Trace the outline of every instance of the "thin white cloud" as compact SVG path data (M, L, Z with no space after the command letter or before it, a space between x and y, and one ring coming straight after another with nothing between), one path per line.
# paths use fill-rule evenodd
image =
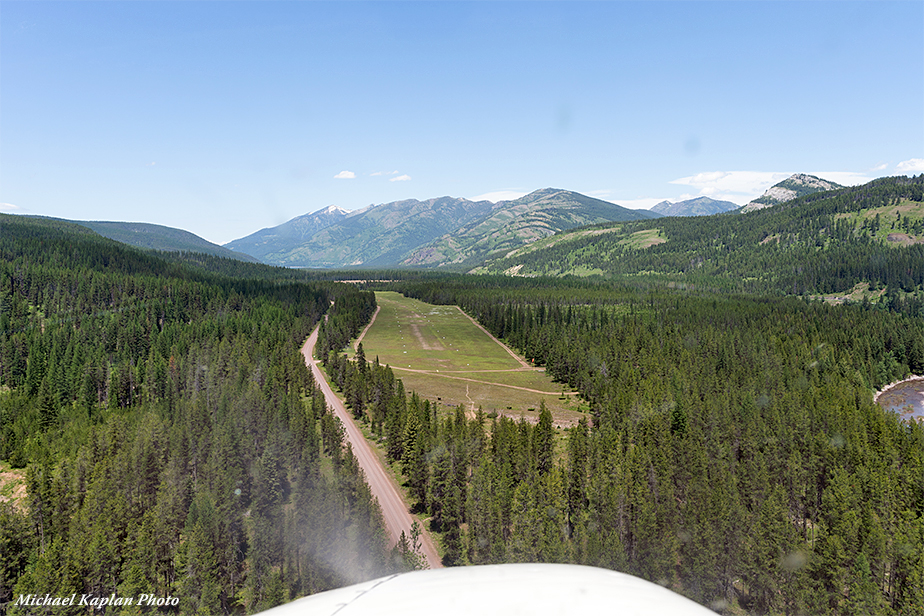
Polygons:
M410 176L406 174L400 176L392 178L389 180L390 182L403 181L409 181L411 180L411 176Z
M706 196L719 200L726 200L738 203L746 203L763 194L767 189L791 176L792 172L736 171L702 172L696 175L677 179L669 183L691 186L699 191L698 196ZM846 186L865 184L873 179L869 174L847 171L804 171L804 173Z
M526 191L508 190L501 190L487 193L470 198L473 201L489 201L493 203L517 199L528 194Z
M584 194L593 197L630 209L648 209L661 202L666 200L677 201L684 198L659 198L639 197L632 199L622 199L611 197L613 190L599 190L595 191L587 191L582 193Z
M344 170L335 175L333 179L354 179L356 176L355 172Z
M647 210L660 203L663 201L669 201L673 202L682 200L683 199L671 198L638 198L636 199L613 199L612 202L620 206L630 209L639 210L643 209Z
M896 166L896 170L902 173L924 172L924 159L918 158L914 158L898 163Z
M671 181L670 183L690 186L699 190L699 196L707 196L718 199L737 201L745 197L755 198L761 194L769 187L789 177L793 173L783 172L739 171L717 171L713 172L705 172Z
M388 172L382 171L378 171L370 174L370 176L375 176L392 175L396 175L400 172L398 171L394 171Z
M875 179L864 173L830 171L832 172L807 172L808 174L845 186L855 186L867 183Z
M875 166L870 169L871 172L876 172L884 170L889 166L885 163L882 163Z
M24 210L20 207L10 203L4 203L0 202L0 212L20 212Z

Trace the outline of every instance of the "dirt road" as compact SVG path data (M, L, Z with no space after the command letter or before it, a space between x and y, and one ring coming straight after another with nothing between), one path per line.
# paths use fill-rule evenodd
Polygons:
M377 306L369 322L355 341L353 347L354 345L354 351L358 350L358 347L362 340L373 324L382 306Z
M322 389L328 405L344 425L347 441L351 444L353 452L366 476L366 480L381 508L387 529L393 542L396 544L402 530L410 541L413 519L394 482L366 441L362 433L343 403L328 384L321 370L313 356L313 352L318 336L318 328L317 327L306 341L301 350L307 364L310 368L315 380ZM421 543L421 550L427 561L429 568L433 569L442 567L438 553L429 532L422 528Z

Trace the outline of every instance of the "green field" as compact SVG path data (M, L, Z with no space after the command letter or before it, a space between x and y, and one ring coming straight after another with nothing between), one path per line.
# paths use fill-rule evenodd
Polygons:
M579 419L586 408L575 394L562 386L551 379L543 369L534 367L514 355L480 328L456 306L436 306L405 297L395 292L376 292L376 300L380 309L373 323L361 340L367 359L390 365L397 376L403 380L405 388L442 405L455 406L462 404L467 411L474 411L480 407L487 413L495 412L515 417L537 418L540 401L544 401L559 425L571 425Z

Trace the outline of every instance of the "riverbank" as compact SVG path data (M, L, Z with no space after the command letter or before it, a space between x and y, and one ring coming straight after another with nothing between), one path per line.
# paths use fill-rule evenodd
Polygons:
M924 380L924 375L912 375L904 379L891 383L886 386L881 390L877 391L874 395L873 400L874 403L877 403L880 396L888 390L898 385L909 382Z

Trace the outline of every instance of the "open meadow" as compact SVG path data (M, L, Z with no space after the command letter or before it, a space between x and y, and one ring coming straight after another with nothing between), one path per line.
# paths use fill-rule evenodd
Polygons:
M390 365L407 389L445 406L463 405L467 411L474 412L480 407L487 413L495 412L517 418L537 419L541 400L549 408L557 425L573 425L587 408L573 391L553 381L543 368L532 366L486 332L456 306L438 306L407 298L396 292L375 292L379 311L363 337L355 342L351 350L354 354L358 341L362 343L367 360L378 358L380 363Z

